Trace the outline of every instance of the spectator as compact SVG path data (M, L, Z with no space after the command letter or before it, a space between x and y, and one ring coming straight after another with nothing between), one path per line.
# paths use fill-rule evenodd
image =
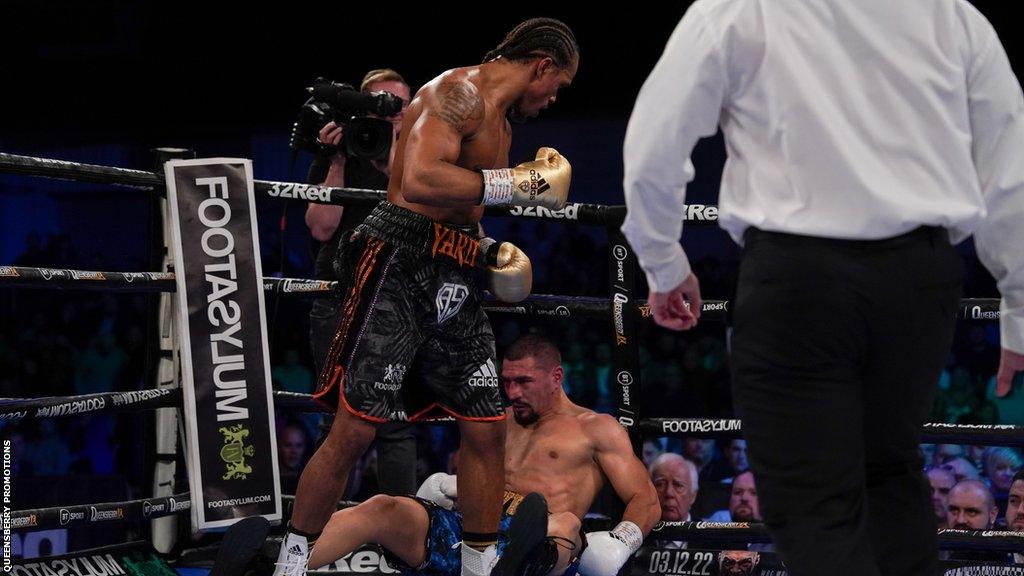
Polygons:
M708 520L716 522L754 522L762 520L753 473L748 470L736 475L732 481L732 490L728 510L721 510L712 515Z
M1014 476L1021 467L1022 463L1021 457L1017 451L1011 448L1001 447L990 447L983 453L984 473L987 478L997 506L1001 509L1005 507Z
M948 470L953 474L957 483L967 480L978 480L980 475L976 467L965 457L956 457L942 464L941 468Z
M1005 516L1006 525L1008 530L1020 532L1024 531L1024 469L1016 473L1012 480ZM1024 563L1024 554L1018 553L1013 553L1013 562L1019 564Z
M715 447L714 440L710 439L690 438L685 438L683 444L683 456L697 467L699 472L703 472L703 469L713 460Z
M665 452L664 443L663 439L659 438L652 439L644 440L642 447L642 459L645 466L650 467L655 460Z
M939 444L934 447L933 458L931 463L931 467L939 467L948 461L965 454L963 446L955 444Z
M715 461L709 466L702 470L701 479L706 482L713 481L731 482L731 479L749 467L746 455L746 441L742 439L732 439L722 446L723 458Z
M746 441L741 439L733 439L728 444L725 451L725 459L730 468L735 471L742 471L748 469L748 464L746 450Z
M981 480L964 480L956 484L950 492L949 498L947 523L951 528L965 530L988 530L992 528L998 515L998 511L993 497L987 486ZM995 561L1007 561L1010 557L1005 553L1000 553L989 551L955 551L947 554L945 559L956 560Z
M983 445L965 445L967 459L972 462L979 471L984 471L985 458L985 454L988 448Z
M947 523L951 528L965 530L987 530L992 528L998 515L992 495L987 486L982 481L969 479L958 482L951 490L949 495Z
M952 472L943 468L931 468L926 473L932 489L932 501L936 516L937 528L948 528L948 509L949 493L956 482Z
M388 158L370 160L348 156L340 146L344 129L332 121L321 129L318 136L320 152L310 170L310 181L326 185L387 190L396 148L393 141ZM375 443L379 458L377 485L385 494L396 495L412 493L416 491L416 439L408 422L387 422L376 428ZM322 243L315 261L314 272L317 279L339 280L333 265L344 237L368 216L374 206L354 204L346 207L313 203L307 207L306 222L313 237ZM310 344L318 375L324 370L324 362L342 315L341 298L316 298L310 311ZM404 113L411 99L411 89L401 75L391 69L376 69L368 72L361 82L360 91L366 93L386 91L402 100L402 111L390 118L393 140L401 132ZM321 418L320 441L325 441L333 421L331 416Z
M691 521L690 510L696 498L699 487L696 465L677 454L669 452L660 455L650 464L649 471L653 483L657 491L662 512L661 521Z
M1024 470L1020 470L1013 476L1005 516L1006 525L1008 529L1013 531L1024 532Z
M280 431L278 446L278 454L282 493L289 494L295 494L299 477L307 459L308 450L310 445L308 432L304 426L297 422L288 422Z

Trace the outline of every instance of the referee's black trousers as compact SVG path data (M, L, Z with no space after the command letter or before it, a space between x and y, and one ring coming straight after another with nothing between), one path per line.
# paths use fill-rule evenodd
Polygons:
M962 281L962 265L943 228L921 228L896 238L870 241L835 240L749 230L745 238L736 296L732 310L731 361L734 402L743 427L764 520L792 576L848 575L853 576L899 575L930 576L937 571L936 521L919 451L920 431L935 397L938 378L951 345Z

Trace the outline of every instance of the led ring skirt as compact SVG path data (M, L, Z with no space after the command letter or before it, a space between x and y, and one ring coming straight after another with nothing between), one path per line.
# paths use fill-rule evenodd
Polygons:
M152 543L129 543L118 552L136 554L130 562L163 562L152 551L167 552L176 546L175 518L190 512L190 492L174 492L173 481L183 396L175 361L176 348L169 314L162 314L159 328L161 357L153 389L69 397L0 399L0 421L71 417L81 414L120 411L158 410L155 452L158 456L152 497L138 500L10 511L10 528L17 533L50 528L132 521L153 521ZM626 207L573 203L556 212L517 208L487 208L487 216L547 219L605 228L608 235L608 260L611 282L608 298L535 295L513 306L488 299L487 312L565 319L583 318L608 320L614 342L613 371L618 391L616 417L629 432L638 453L644 437L738 438L742 433L740 420L644 418L636 401L644 392L640 377L638 330L640 323L649 321L649 310L636 292L636 258L619 230ZM675 556L657 552L659 541L699 540L703 543L770 542L766 531L759 524L692 522L659 522L645 544L649 561L635 562L631 573L712 574L713 553L675 551ZM166 258L162 270L142 273L31 268L0 265L0 287L21 289L94 290L161 292L161 310L169 310L176 283L171 264ZM165 185L162 173L28 157L0 153L0 173L90 182L162 193ZM923 433L925 442L1024 447L1024 428L1019 426L926 424ZM255 180L255 195L331 204L377 202L385 196L379 191L321 187ZM1024 532L941 530L939 536L942 549L972 549L1024 552ZM263 278L263 290L282 296L308 297L332 293L335 283L316 280ZM998 299L963 299L958 316L965 321L998 320ZM310 412L321 411L308 395L274 391L275 407ZM718 211L713 206L690 205L685 213L689 225L715 225ZM704 301L701 319L705 321L725 320L727 301ZM13 564L14 573L37 574L37 564L51 559L28 559ZM100 549L74 553L73 558L92 558L94 562L118 560ZM352 563L346 570L355 573L388 573L387 567ZM286 518L291 497L284 496Z

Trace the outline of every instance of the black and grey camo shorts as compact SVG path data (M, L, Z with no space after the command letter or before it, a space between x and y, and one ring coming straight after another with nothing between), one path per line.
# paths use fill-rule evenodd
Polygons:
M414 420L447 414L461 419L488 421L505 418L495 365L495 343L489 321L481 306L483 297L472 273L478 241L466 231L436 223L426 217L384 201L340 245L335 267L343 284L341 318L325 360L314 398L330 410L344 409L369 421Z

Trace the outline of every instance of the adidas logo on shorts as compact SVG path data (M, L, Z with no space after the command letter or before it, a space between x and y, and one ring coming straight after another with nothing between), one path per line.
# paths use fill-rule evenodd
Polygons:
M498 387L498 380L495 367L493 361L489 359L485 363L480 366L469 378L467 382L470 387Z

